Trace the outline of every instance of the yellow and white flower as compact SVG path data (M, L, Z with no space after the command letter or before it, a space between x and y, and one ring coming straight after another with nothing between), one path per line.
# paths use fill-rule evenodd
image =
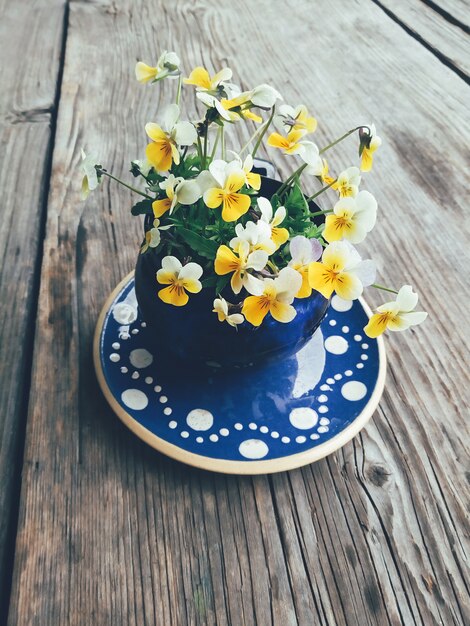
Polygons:
M161 127L155 123L147 123L145 129L148 136L152 141L147 145L146 152L147 159L156 170L161 171L168 171L173 163L179 164L180 160L180 155L177 146L189 146L196 142L197 136L196 128L189 121L178 121L180 113L179 105L173 104L167 108Z
M324 185L332 185L335 181L335 179L329 175L329 167L326 159L319 157L316 162L311 165L308 165L305 171L306 174L318 177Z
M150 81L154 82L167 77L173 77L179 75L180 60L176 53L164 51L159 58L155 67L150 66L142 62L138 62L135 67L135 72L137 80L142 83L146 83Z
M264 197L258 197L257 202L258 207L261 213L261 220L270 226L271 232L271 238L277 249L289 239L289 231L285 228L279 228L279 225L286 219L286 210L284 206L279 206L273 216L273 208L270 201Z
M167 178L158 185L166 192L167 198L156 200L152 203L153 214L157 219L168 211L172 212L174 208L177 204L188 205L194 204L202 195L201 190L196 180L185 180L181 177L176 177L170 173Z
M81 165L84 175L82 180L81 193L83 199L86 199L91 191L95 190L98 186L100 182L95 166L97 162L97 157L93 154L87 155L82 148L81 155L82 160Z
M366 133L361 136L360 153L361 158L360 169L365 172L372 170L374 152L379 148L382 142L381 138L376 133L376 129L374 124L369 125L370 131L369 135Z
M254 326L259 326L269 312L275 320L280 322L287 323L293 320L296 315L296 311L292 304L296 294L300 290L302 283L302 278L300 274L289 266L281 270L276 278L272 279L266 278L263 282L263 288L262 292L251 295L245 298L242 309L242 312L246 319ZM248 285L247 290L251 293Z
M189 77L184 79L183 83L190 85L194 85L199 92L210 92L214 94L217 93L219 86L225 82L229 81L232 77L232 70L229 68L224 68L211 77L208 71L203 67L199 66L192 71Z
M237 247L237 252L232 251L228 246L222 245L218 248L214 265L215 272L219 275L233 274L231 278L231 285L232 291L236 294L240 293L241 289L244 287L252 293L261 293L263 288L263 281L251 274L251 271L260 271L264 269L268 260L268 255L265 251L257 250L250 252L250 246L248 242L241 240Z
M276 127L288 134L292 130L300 130L306 133L310 133L315 131L317 126L317 120L313 117L309 115L307 108L303 105L299 105L295 108L286 104L280 106L274 120Z
M243 241L248 243L250 252L257 250L261 250L265 252L269 255L273 254L277 248L276 244L271 237L271 229L269 224L261 220L255 223L251 221L247 222L245 226L241 224L236 224L235 231L237 236L230 241L230 247L236 252L238 252L240 244Z
M242 170L245 174L245 184L249 187L258 191L261 186L261 175L252 171L254 164L253 158L251 154L247 155L243 163L240 157L236 152L230 150L227 152L233 156L233 160L231 163L230 167L238 170Z
M418 302L418 295L414 293L410 285L404 285L399 291L395 300L384 304L377 308L377 312L370 319L364 330L368 337L375 338L382 334L385 330L396 331L403 331L410 327L421 323L426 319L428 314L425 312L417 312L413 310L416 306Z
M362 260L355 248L348 241L338 241L330 244L325 248L322 257L322 262L316 262L310 263L308 271L309 283L312 288L320 292L327 299L335 292L342 298L346 300L355 300L362 294L364 287L371 285L374 281L376 272L374 262L370 260Z
M279 149L287 155L298 154L306 164L316 169L321 164L321 159L319 154L319 150L315 143L304 139L305 135L305 131L299 130L292 130L285 136L278 133L272 133L267 140L268 145Z
M158 270L156 276L159 283L165 285L170 285L158 291L158 296L163 302L177 306L183 306L188 303L189 298L186 292L193 293L197 293L201 291L202 285L199 279L202 275L203 271L201 266L197 263L191 262L183 266L179 260L173 256L167 256L162 259L162 268Z
M356 244L362 242L375 225L377 212L377 203L374 197L370 192L363 190L355 197L346 197L339 200L334 207L333 213L326 216L323 234L324 239L329 242L338 241L342 239L346 239L352 243Z
M308 270L310 263L318 260L322 254L323 248L320 242L316 238L309 239L300 235L291 239L289 246L289 250L292 258L288 265L301 274L302 278L302 284L300 289L296 296L298 298L305 298L310 296L312 292L312 288L309 283L308 276Z
M361 179L359 168L353 166L348 168L340 173L336 181L331 187L336 190L341 198L348 197L356 197L358 193Z
M223 298L216 298L213 303L213 312L217 313L219 322L227 322L231 326L235 328L240 324L244 322L244 318L242 314L238 313L229 314L229 303Z
M238 164L234 165L221 160L214 160L209 167L209 171L214 179L214 187L207 189L203 195L204 201L207 206L212 209L222 206L222 217L224 221L229 222L235 221L248 211L251 204L251 200L250 196L239 192L246 182L246 173L240 168Z
M172 228L172 224L164 226L160 226L160 220L156 218L153 222L153 227L145 233L145 240L141 248L141 253L145 253L149 248L156 248L159 244L161 240L161 231L167 230Z

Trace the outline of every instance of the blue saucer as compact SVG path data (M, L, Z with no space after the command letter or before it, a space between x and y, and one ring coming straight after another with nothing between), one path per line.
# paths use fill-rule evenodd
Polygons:
M216 369L200 372L169 366L170 360L165 354L152 354L149 350L148 331L139 314L135 297L133 273L119 284L106 302L97 324L94 349L95 368L100 385L109 403L120 419L138 436L164 454L191 465L214 471L238 474L270 473L295 468L315 461L335 451L355 436L373 414L382 393L386 366L383 339L373 340L365 337L363 330L370 312L362 301L346 302L335 296L325 319L308 344L294 356L279 363L230 371ZM113 317L113 308L126 303L134 322L122 327Z

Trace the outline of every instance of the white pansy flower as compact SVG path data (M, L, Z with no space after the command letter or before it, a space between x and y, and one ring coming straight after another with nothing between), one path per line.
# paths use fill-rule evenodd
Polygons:
M236 326L244 322L244 318L242 314L238 313L229 314L229 305L227 301L223 298L216 298L213 303L213 312L217 313L219 322L223 322L225 321L231 326L236 328Z
M396 300L385 303L377 308L377 313L372 316L364 329L368 337L375 338L382 334L385 330L398 331L405 330L412 326L422 323L426 318L428 314L425 312L417 312L413 310L416 306L418 302L418 295L414 293L410 285L403 285L396 296Z
M242 308L242 312L247 320L254 326L260 326L266 315L270 313L275 320L283 323L287 323L293 320L296 315L296 311L292 303L302 284L302 277L298 272L289 267L282 268L275 279L266 278L263 282L263 288L262 292L252 293L248 285L247 290L253 294L246 298Z
M247 222L245 226L241 224L236 224L235 231L237 236L230 241L230 245L233 250L237 252L242 241L248 243L250 251L259 250L263 250L270 256L276 249L276 245L271 238L271 229L269 225L260 219L257 223L251 221Z
M313 238L309 239L300 235L292 238L289 244L289 249L291 256L291 260L288 265L300 273L302 277L302 285L296 297L301 298L305 298L310 296L312 292L308 279L308 268L310 263L318 260L322 256L323 247L319 241Z
M135 69L136 79L142 83L146 83L150 81L155 82L167 77L174 78L179 74L180 60L176 53L164 51L160 56L155 67L150 66L140 61L136 64Z
M357 197L359 185L361 181L360 169L354 166L346 169L339 174L336 181L332 186L332 188L339 192L340 197Z
M152 203L152 207L155 217L158 218L165 214L168 210L171 214L176 204L189 205L195 204L202 195L200 187L197 180L185 180L181 177L176 177L172 174L169 174L166 179L159 183L159 187L166 192L167 198L156 200Z
M355 197L345 197L340 199L334 206L333 213L326 216L324 230L322 234L325 240L329 242L345 239L354 244L362 242L375 225L377 212L377 203L374 197L370 192L363 190Z
M259 197L257 200L258 207L261 213L261 221L265 222L270 227L271 233L271 238L277 249L289 239L289 231L285 228L279 228L279 225L286 219L286 210L284 206L279 206L273 215L273 209L270 201L264 197Z

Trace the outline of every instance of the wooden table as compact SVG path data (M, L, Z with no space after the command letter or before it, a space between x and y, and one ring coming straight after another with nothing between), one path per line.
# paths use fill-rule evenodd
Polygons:
M216 625L406 624L468 624L468 431L468 277L469 15L466 0L285 0L173 0L1 0L0 5L1 74L0 113L2 216L0 232L1 273L0 396L0 622L21 626ZM230 477L191 469L159 455L128 432L112 414L99 391L92 366L92 332L105 296L134 265L141 225L130 213L131 193L106 185L85 204L80 202L80 148L97 151L105 165L119 175L128 169L128 160L144 154L144 123L155 117L160 91L134 83L133 68L136 59L152 60L164 48L177 50L187 69L201 63L215 70L228 63L248 86L265 81L278 87L290 103L307 102L320 121L316 139L320 145L358 123L375 122L384 143L365 185L379 198L380 225L368 240L385 281L397 286L408 281L417 287L430 318L420 329L387 337L389 365L385 394L370 424L339 452L305 469L263 477ZM345 144L337 163L348 163L353 157L353 142ZM371 305L381 301L372 292Z

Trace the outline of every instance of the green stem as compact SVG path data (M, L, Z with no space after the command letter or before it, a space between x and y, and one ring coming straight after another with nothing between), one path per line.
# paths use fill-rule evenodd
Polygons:
M261 124L255 131L251 136L248 141L244 144L239 153L241 157L243 153L249 146L263 129L263 127Z
M258 138L254 148L252 152L252 157L254 158L260 146L262 140L272 122L275 112L275 106L273 106L272 111L272 112L263 129L259 137Z
M335 184L336 180L336 179L328 185L324 187L306 199L309 202L321 194L325 191L330 188Z
M201 165L201 169L204 169L203 162L203 157L202 146L199 134L197 136L197 148L198 154L200 161Z
M206 169L207 161L207 157L208 137L208 125L206 125L205 130L204 136L203 151L203 169Z
M396 294L398 294L398 291L395 290L390 288L385 287L385 286L374 283L374 284L371 285L372 287L385 291Z
M319 151L320 154L322 154L334 146L342 141L353 133L361 129L362 128L367 128L370 134L370 128L367 126L362 125L357 127L350 130L343 135L339 138L326 146Z
M178 81L177 91L176 100L176 104L179 106L181 96L182 84L182 79L183 77L181 73L180 73Z
M97 172L102 175L104 175L117 182L123 186L140 195L148 199L149 199L153 200L154 198L135 188L114 176L109 173L106 171L101 169L97 169Z
M222 160L225 160L226 153L225 136L225 128L226 127L222 126L221 141L221 156Z
M328 209L330 210L320 210L316 212L310 213L310 217L311 217L328 214L333 213L333 209Z
M300 175L307 166L307 164L305 163L301 166L290 175L277 191L277 195L280 196L285 190L290 183L294 180L297 175L301 176Z
M211 163L214 158L216 150L221 134L221 132L223 128L223 126L221 127L219 127L217 133L216 138L210 155Z

